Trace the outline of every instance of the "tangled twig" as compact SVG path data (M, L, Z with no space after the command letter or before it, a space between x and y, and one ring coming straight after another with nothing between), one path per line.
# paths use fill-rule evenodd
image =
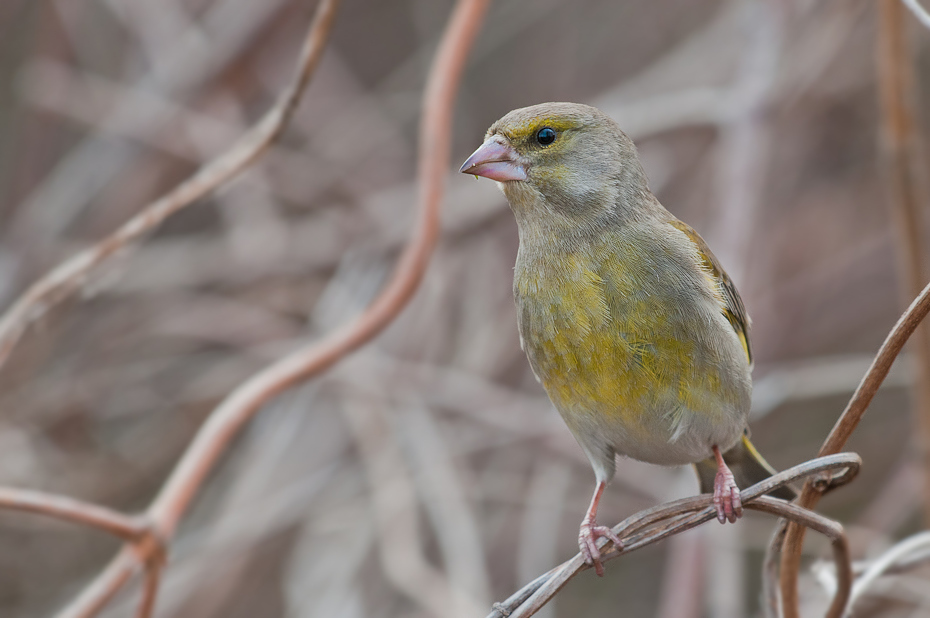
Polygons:
M0 490L0 507L34 512L100 528L128 542L103 572L61 613L60 617L81 618L95 616L138 571L145 570L145 581L137 616L145 618L153 611L166 549L181 519L207 476L240 430L269 399L296 383L322 371L376 335L395 318L410 299L423 276L438 235L438 212L449 159L452 109L464 62L488 4L488 0L459 0L432 65L424 96L418 171L420 186L417 224L412 237L401 256L394 275L381 294L361 316L319 342L304 347L266 368L234 390L213 412L144 516L135 518L107 509L57 496L14 489ZM277 103L259 122L224 154L136 216L108 238L62 264L31 287L0 320L0 366L29 324L47 309L75 292L90 272L123 247L158 226L167 217L219 187L251 164L285 128L320 58L340 0L322 0L304 43L297 74Z
M799 480L814 476L832 487L837 487L851 481L858 472L861 462L857 455L845 453L811 460L781 472L740 492L745 507L778 515L823 533L832 540L838 572L842 574L829 617L837 618L841 615L849 596L852 579L848 548L841 525L810 511L765 495L773 490ZM702 495L670 502L637 513L615 526L612 530L625 542L621 551L601 541L603 561L609 560L631 552L702 524L716 518L711 495ZM579 553L573 559L537 578L503 602L495 605L488 618L525 618L534 614L554 597L557 592L574 576L588 567Z
M29 325L50 309L78 291L94 271L119 251L156 229L165 219L206 196L236 177L258 159L280 135L289 122L321 58L341 0L322 0L319 5L303 45L295 75L279 97L276 103L255 125L219 156L199 169L196 173L153 202L107 237L62 263L30 286L0 318L0 368L4 364Z

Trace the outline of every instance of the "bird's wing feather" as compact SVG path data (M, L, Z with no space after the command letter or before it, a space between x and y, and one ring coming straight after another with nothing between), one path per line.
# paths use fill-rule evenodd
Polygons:
M702 261L702 265L707 275L718 288L722 302L721 310L735 331L747 355L748 361L752 364L752 353L749 338L749 330L750 322L739 294L735 286L704 240L695 230L685 223L675 219L670 222L672 226L684 233L696 246Z

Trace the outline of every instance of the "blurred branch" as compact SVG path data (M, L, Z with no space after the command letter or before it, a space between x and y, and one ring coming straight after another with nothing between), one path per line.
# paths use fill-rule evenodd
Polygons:
M156 91L179 100L192 96L228 67L270 22L275 19L286 0L266 0L260 3L249 0L226 0L210 4L198 17L197 22L184 30L172 32L170 44L164 46L155 59L156 65L132 86L139 91ZM42 180L18 208L20 214L9 224L14 235L41 244L54 242L102 187L126 173L128 165L134 158L135 150L123 142L111 140L100 134L94 134L69 151ZM164 130L164 119L150 114L150 109L138 107L133 100L123 100L108 109L106 125L145 127L155 132ZM80 30L74 30L72 35L76 41L82 40Z
M200 430L147 512L161 538L168 542L173 536L179 522L210 472L243 427L266 402L286 389L324 370L383 330L401 311L418 287L438 236L439 208L449 160L451 125L455 96L468 51L481 23L488 0L461 0L456 6L433 62L426 85L420 131L419 174L420 188L417 224L413 235L400 258L392 278L372 304L356 319L319 341L294 352L250 378L233 391L213 412ZM137 560L150 557L143 552L125 547L98 578L62 613L62 617L92 616L121 588L137 568ZM321 4L306 47L319 50L332 22L332 14L338 2L332 1Z
M928 28L930 28L930 14L920 4L918 0L901 0L911 11L914 15L922 24Z
M879 87L883 121L882 140L882 159L889 186L900 243L899 262L905 284L906 293L911 294L923 284L922 266L923 262L919 236L919 206L922 201L918 184L920 155L913 105L913 78L903 19L903 6L896 0L883 0L879 5L880 24L877 43ZM930 517L930 458L930 377L930 329L918 327L930 308L927 286L911 305L888 336L874 362L820 450L821 455L837 452L844 446L888 372L892 363L912 333L917 332L916 353L919 369L917 373L916 438L923 481L921 496L924 506L924 518ZM787 618L797 618L799 614L797 584L804 533L804 529L796 525L789 525L785 534L780 583L783 610ZM804 508L813 508L819 500L819 492L811 483L807 483L798 502Z
M853 563L853 574L858 578L854 581L846 615L854 615L855 604L864 596L883 596L889 593L888 587L893 590L892 595L897 601L903 601L915 595L897 594L896 585L907 580L906 571L925 566L930 556L930 532L924 531L912 535L893 545L872 559ZM811 567L820 583L828 593L832 594L837 586L837 578L832 566L822 561L817 561ZM926 590L923 580L916 580L922 593L914 600L923 608L927 599ZM880 580L892 575L898 575L903 577Z
M922 227L921 212L927 205L926 187L920 183L926 172L918 117L915 105L916 97L912 56L905 26L905 9L897 0L883 0L879 5L880 20L877 43L877 74L882 122L880 160L895 225L895 232L899 242L895 243L903 304L918 294L926 281L921 233ZM930 525L930 329L919 325L914 335L914 348L917 366L914 410L915 440L924 480L921 493L924 522Z
M783 471L741 492L744 506L784 517L825 534L833 541L835 559L838 573L849 575L839 577L839 585L828 617L837 618L841 615L849 595L851 582L851 567L846 539L841 525L800 507L765 495L769 492L797 480L813 476L819 478L827 477L830 488L848 483L858 472L861 461L857 455L846 453L812 460ZM702 524L715 518L711 495L703 495L665 503L633 515L612 529L625 542L621 550L601 544L603 560L610 560ZM579 553L574 558L533 581L502 603L496 603L488 618L525 618L534 614L554 597L567 582L581 571L589 568Z
M842 449L857 426L905 343L930 310L930 285L928 285L900 318L884 342L868 371L819 451L819 457L828 456L838 452ZM798 602L797 579L799 572L804 529L794 524L789 524L785 534L781 558L780 583L783 610L786 618L798 618ZM824 485L807 481L796 504L807 509L813 509L819 501Z
M137 540L148 532L148 527L142 519L125 515L119 512L97 505L62 496L24 489L0 487L0 509L14 510L35 513L97 528L130 542Z
M206 195L234 177L260 156L281 133L289 120L321 57L333 23L339 0L322 0L303 44L296 74L276 103L257 124L226 152L161 198L148 206L109 237L65 262L30 287L0 320L0 366L4 362L29 324L51 307L67 298L83 284L90 272L123 247L157 227L165 218ZM1 505L62 517L103 528L115 534L129 535L136 544L127 546L106 572L83 593L78 602L62 612L66 616L91 616L97 613L138 567L138 562L145 562L147 575L140 616L150 615L157 589L159 563L167 536L147 526L140 531L130 528L130 519L98 507L46 496L28 495L8 493L8 502Z
M322 55L340 0L324 0L320 4L302 48L296 74L280 96L276 104L247 132L223 154L201 168L198 172L165 195L151 203L108 237L61 264L28 288L0 319L0 368L29 325L50 309L69 297L82 286L95 269L120 250L158 227L166 218L207 195L235 177L262 155L281 133L290 119Z
M794 526L802 525L828 537L831 541L835 566L838 574L836 590L834 597L826 614L826 618L840 618L845 615L851 592L852 582L851 558L847 539L841 525L818 514L794 504L785 502L763 495L760 500L750 505L749 508L772 514L791 521Z
M416 491L401 452L384 417L380 403L365 400L346 402L343 412L356 442L368 479L372 515L377 529L379 552L384 572L392 584L431 616L452 616L459 618L476 615L479 607L474 600L453 585L454 580L432 565L426 557L420 539L421 529Z
M395 433L402 436L413 436L401 442L404 452L418 472L414 479L427 518L431 525L438 543L441 558L450 581L456 583L453 589L456 613L465 616L477 616L492 598L490 580L479 526L461 477L454 466L451 445L445 441L428 407L420 401L413 399L403 405L403 412L395 419L402 425Z
M145 575L145 580L139 606L136 614L136 618L150 618L153 613L159 587L162 565L163 564L159 563L147 568Z
M855 583L850 600L849 610L852 611L854 605L859 598L865 594L868 590L880 577L906 557L918 551L927 549L930 545L930 532L924 531L908 538L895 545L873 561L869 567Z
M670 541L665 560L664 575L659 598L659 607L655 615L659 618L700 618L704 613L703 595L705 578L703 566L705 560L703 544L704 538L697 535L674 536Z

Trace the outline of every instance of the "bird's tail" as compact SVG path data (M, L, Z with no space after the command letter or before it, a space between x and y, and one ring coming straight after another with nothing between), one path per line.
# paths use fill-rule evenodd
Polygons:
M724 460L732 472L738 487L744 489L775 474L776 470L770 466L752 444L745 434L736 445L722 455ZM713 493L715 476L717 471L716 461L712 457L694 464L699 480L702 493ZM790 486L784 486L773 491L768 495L785 500L792 500L798 495Z

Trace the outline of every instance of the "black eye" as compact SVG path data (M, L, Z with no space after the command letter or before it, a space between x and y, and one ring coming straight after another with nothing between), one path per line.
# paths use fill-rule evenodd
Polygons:
M538 130L536 134L536 140L540 145L547 146L554 142L556 138L556 133L553 129L548 127L545 127Z

